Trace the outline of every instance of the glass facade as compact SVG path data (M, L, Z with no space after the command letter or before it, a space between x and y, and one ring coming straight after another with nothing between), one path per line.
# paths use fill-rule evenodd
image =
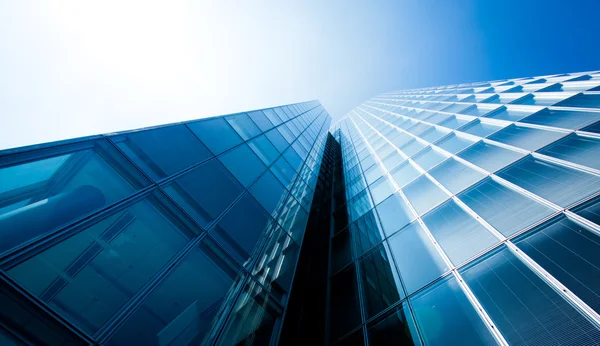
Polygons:
M0 152L0 344L99 345L511 345L600 345L600 157L600 72L586 72L477 83L385 93L362 103L334 124L318 101L314 101L113 134L101 135Z
M415 344L438 345L596 345L600 343L600 213L600 141L600 72L587 72L467 84L385 93L364 102L333 125L331 131L341 146L346 203L334 213L348 213L348 222L332 231L332 258L345 258L329 272L329 343L340 345L396 345Z
M145 129L96 136L0 152L0 345L38 344L167 345L207 344L265 344L278 338L278 328L285 312L299 252L312 203L331 119L318 101L302 103Z

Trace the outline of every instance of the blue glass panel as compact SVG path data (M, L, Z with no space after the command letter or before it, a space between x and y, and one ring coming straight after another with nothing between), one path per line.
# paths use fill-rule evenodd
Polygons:
M595 112L571 110L561 110L545 108L544 109L522 120L523 123L529 123L563 128L577 130L596 121L600 120L600 112Z
M554 210L504 186L489 178L481 183L457 196L462 201L496 229L507 237L553 214Z
M551 131L519 126L513 124L495 133L489 137L489 139L524 149L531 151L534 151L565 136L567 133Z
M527 157L521 160L498 173L499 176L521 187L561 206L566 207L595 193L600 190L600 177L595 175L556 164L540 160L528 155Z
M244 113L233 115L225 117L227 121L242 138L243 140L247 140L260 134L261 132L254 122L250 119L248 115Z
M405 345L421 345L416 327L408 306L406 301L399 306L386 314L375 321L368 325L368 337L370 345L390 346Z
M414 222L399 232L388 239L388 242L392 253L408 294L413 293L424 286L437 278L450 269L445 263L436 249L434 245L418 222Z
M593 325L518 259L504 245L500 249L462 270L462 276L509 344L532 345L536 344L579 345L596 343L600 336L600 332Z
M534 94L530 94L523 97L512 102L514 104L529 105L544 106L548 106L553 105L569 96L563 93L536 93Z
M172 182L164 187L165 192L172 198L203 227L209 223L221 214L243 191L242 187L238 183L217 160L211 160L177 178Z
M600 108L600 94L586 94L580 93L555 105L558 107L573 107L594 108Z
M518 108L502 106L498 109L492 112L485 115L486 117L503 120L512 121L518 121L523 118L530 115L539 110L539 108L532 107L530 108Z
M390 170L395 167L403 161L402 157L398 152L394 151L381 160L382 161L385 167L389 170Z
M423 150L412 159L424 170L427 171L431 168L435 166L446 159L447 157L435 150L429 147Z
M599 225L600 225L600 197L597 197L573 209L572 211L585 218Z
M261 236L267 227L270 218L264 210L250 195L246 193L242 197L224 216L213 229L209 230L209 234L217 240L226 250L230 254L242 263L247 264L259 244Z
M228 294L237 276L238 268L228 259L226 255L206 238L197 249L192 250L173 271L126 321L110 340L108 345L131 345L132 341L141 345L175 345L202 344L206 341L206 337L216 321L224 299Z
M585 131L595 133L600 133L600 121L599 121L595 123L582 129L582 131Z
M306 227L306 223L308 219L308 214L301 206L293 197L289 196L286 202L286 206L278 217L277 220L282 227L288 232L297 243L301 244Z
M261 161L248 146L244 144L220 156L219 159L227 168L243 185L247 187L259 177L266 169L265 165Z
M455 277L451 276L439 282L410 299L417 323L420 328L425 344L432 345L493 345L497 344L485 325L460 287Z
M524 154L494 145L481 141L480 141L456 155L492 173L512 163L525 156Z
M419 171L408 161L405 161L404 163L393 169L390 173L397 185L401 188L406 185L412 181L420 175Z
M488 248L498 242L499 240L488 231L478 222L463 210L454 201L450 200L423 217L423 220L432 234L439 243L446 254L455 265L458 265Z
M215 156L241 143L243 140L227 122L224 118L214 118L213 119L203 120L195 122L187 123L187 125L210 150Z
M448 128L452 129L456 129L464 125L470 121L465 119L464 119L456 117L457 116L452 116L439 124L439 125Z
M265 133L267 137L276 148L279 152L283 152L289 145L289 144L277 129L273 129Z
M133 161L146 173L155 180L161 179L173 174L209 158L211 155L198 139L183 125L176 125L155 129L133 132L122 135L113 136L109 138Z
M272 109L263 109L262 111L265 115L270 121L270 122L276 126L280 124L282 121L275 111Z
M583 227L567 218L562 217L554 220L548 224L542 226L515 239L514 243L537 263L597 312L600 312L600 239L598 234Z
M353 248L353 257L358 258L378 244L380 244L384 237L382 229L379 225L374 208L368 211L361 217L350 225L350 232Z
M280 180L285 187L289 187L294 178L295 171L288 163L282 155L272 166L271 170L274 175Z
M576 134L572 134L537 151L540 153L575 163L600 170L600 160L598 159L600 156L600 139L596 137L578 135Z
M471 140L458 136L454 133L437 142L435 145L453 154L454 154L475 143Z
M452 193L455 194L470 186L480 180L486 177L484 174L471 168L455 159L451 158L434 168L430 173L434 178Z
M286 191L284 187L274 175L270 171L266 171L252 187L249 191L265 209L268 212L274 214L281 199Z
M382 177L376 181L370 186L371 194L373 198L375 204L377 204L385 199L391 195L391 194L397 190L389 179L388 180L387 175Z
M363 301L365 306L367 318L371 317L382 311L405 296L393 263L384 245L380 245L376 249L360 259L358 265L361 274L362 286L361 284Z
M449 196L429 179L425 176L420 177L402 189L407 198L415 210L421 215L434 207L449 198Z
M276 129L284 138L288 143L292 143L293 141L296 137L284 126L278 126Z
M415 139L413 139L404 145L399 148L400 149L408 156L412 156L414 154L418 152L425 147L425 144L424 144L420 142Z
M502 126L497 125L489 123L482 122L481 120L477 119L460 129L460 131L484 138L493 133L503 128Z
M274 126L273 125L261 110L258 111L248 112L248 114L252 120L256 123L259 128L264 132L272 128Z
M9 270L8 274L32 293L73 323L85 331L93 334L115 313L187 243L196 230L183 219L179 219L174 209L160 193L125 208L115 211L92 224L88 223L79 227L72 236L48 248Z
M292 147L288 148L283 154L283 158L284 156L286 160L295 170L299 170L303 162L302 158L300 157ZM294 142L297 143L299 142Z
M406 203L397 192L376 207L383 229L388 236L392 234L407 225L417 218L412 212Z
M68 146L63 146L18 154L3 156L0 166L0 253L72 222L126 197L150 183L147 179L106 140L102 139Z
M279 156L279 152L277 150L269 140L266 136L262 135L255 138L247 143L251 148L267 166L270 166L275 159Z

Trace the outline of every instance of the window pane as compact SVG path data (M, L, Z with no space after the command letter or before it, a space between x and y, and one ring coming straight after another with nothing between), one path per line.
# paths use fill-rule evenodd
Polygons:
M469 167L453 158L447 160L432 170L430 173L434 178L452 193L455 194L470 186L480 180L486 177L484 174Z
M252 187L250 191L254 198L264 207L266 211L274 216L278 205L283 197L285 190L283 186L275 176L270 171L266 171Z
M172 214L174 208L170 207L164 196L158 194L115 212L91 226L85 224L76 234L29 259L8 271L9 275L43 301L85 331L93 334L115 313L189 241L194 229Z
M446 159L447 157L435 150L430 147L428 147L415 156L413 159L423 170L427 171L431 168L435 166Z
M521 236L513 242L535 261L597 312L600 312L600 239L597 234L568 219L563 217L533 231Z
M109 345L130 345L133 340L138 344L149 345L202 344L214 323L223 301L237 276L238 269L230 260L207 239L204 239L199 248L194 249L142 304L115 334L110 340Z
M595 137L591 137L574 134L572 134L538 151L540 153L575 163L592 168L600 169L600 160L598 159L600 156L600 139Z
M586 94L580 93L555 105L558 107L573 107L594 108L600 108L600 94Z
M405 302L391 312L379 319L368 327L368 336L370 345L386 346L405 345L421 345L420 339L407 303Z
M84 142L74 146L52 148L2 157L0 172L0 245L0 253L54 230L126 197L150 183L146 178L105 140ZM58 149L64 152L57 153Z
M453 275L438 282L410 299L417 323L419 326L425 343L429 345L493 345L497 344L485 325L461 289Z
M371 194L374 200L374 203L377 204L382 201L388 197L397 190L395 188L387 176L383 176L371 185L370 186Z
M247 143L251 148L267 166L270 166L275 159L279 156L279 152L277 150L269 140L266 136L262 135L255 138Z
M186 124L210 150L215 156L243 142L242 139L223 118L213 118L215 119L203 120Z
M411 156L414 154L418 152L425 147L425 144L424 144L420 142L415 139L413 139L401 147L399 149L403 151L407 156Z
M600 224L600 197L597 197L573 209L572 211L581 216L597 224Z
M365 305L367 316L369 318L382 311L405 296L399 278L398 278L393 264L384 246L380 245L379 247L364 257L359 260L359 269L361 270L362 290L363 301Z
M289 187L293 180L295 175L295 171L289 164L284 157L280 157L271 167L272 172L282 183L285 187Z
M565 136L567 134L560 132L550 131L519 126L513 124L490 136L489 139L531 151L534 151Z
M390 170L395 167L403 161L402 157L398 152L394 151L381 160L386 168L386 169Z
M556 164L537 159L531 156L528 156L498 173L499 176L539 196L555 203L561 206L566 207L600 190L600 177Z
M600 112L594 112L570 110L560 110L546 108L520 121L522 122L563 128L577 130L596 121L600 120Z
M600 332L567 302L511 253L504 245L503 247L463 270L462 276L484 308L498 327L501 333L510 344L538 345L547 344L571 345L594 344L600 337Z
M390 238L389 237L388 242L408 294L411 294L440 276L449 269L435 248L433 244L421 226L418 222L414 222Z
M405 162L391 171L389 171L397 185L401 188L407 184L412 181L420 175L419 171L410 164L409 161L405 161Z
M264 165L248 146L244 144L220 156L219 159L238 180L242 184L247 187L253 183L266 169Z
M377 218L374 208L366 213L356 221L350 225L350 232L353 248L353 254L354 258L358 258L371 249L376 245L380 244L385 236L380 227Z
M249 117L253 120L263 133L264 132L268 130L273 127L273 125L261 110L258 111L248 112Z
M539 107L525 107L503 106L498 109L484 116L486 117L503 120L512 121L518 121L523 118L532 114L540 109Z
M440 123L439 125L447 128L454 129L458 128L469 122L470 121L462 118L459 118L455 116L451 116L451 117Z
M254 253L259 241L269 222L270 218L264 210L247 192L225 215L213 229L209 232L228 252L242 263L247 264Z
M289 145L289 144L276 128L271 130L265 133L266 136L276 148L279 152L283 152Z
M239 113L241 114L237 114L225 117L227 121L242 138L243 140L247 140L260 134L261 132L254 122L250 119L248 115L244 113Z
M452 134L436 143L437 146L453 154L454 154L460 151L474 143L474 142L468 139L457 136L454 132Z
M371 166L371 168L367 169L364 174L368 184L371 184L383 176L384 172L380 165L378 164L374 164L376 165Z
M358 298L358 291L355 268L353 264L348 268L333 276L330 281L331 293L329 304L330 316L329 320L330 324L330 338L334 340L344 335L361 323L360 305Z
M402 189L407 198L419 215L421 215L450 197L447 194L425 176L422 176Z
M376 207L383 228L388 236L412 222L416 217L410 210L410 209L406 203L398 193L395 193Z
M480 141L456 155L492 173L512 163L526 155L524 154L481 141Z
M176 179L168 185L164 187L165 192L172 198L203 227L209 223L221 214L243 191L242 187L235 180L218 161L214 159L184 174Z
M476 186L458 195L458 198L501 233L508 237L517 232L554 213L553 210L519 193L507 188L489 178Z
M432 234L439 243L446 254L455 265L458 265L474 256L498 242L498 240L478 222L458 206L454 201L450 200L424 217L423 220Z
M484 137L484 138L493 133L503 128L504 127L499 125L481 122L481 120L477 119L459 130L460 131L468 133L477 136Z

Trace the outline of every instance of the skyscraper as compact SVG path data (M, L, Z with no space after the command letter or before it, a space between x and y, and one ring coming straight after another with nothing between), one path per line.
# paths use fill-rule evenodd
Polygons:
M316 101L113 134L108 134L0 152L0 343L142 345L383 345L600 344L600 71L467 84L387 93L367 100L330 127L330 117Z

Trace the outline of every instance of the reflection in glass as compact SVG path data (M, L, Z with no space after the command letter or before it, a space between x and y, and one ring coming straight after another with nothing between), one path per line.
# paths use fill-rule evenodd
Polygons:
M368 326L368 336L370 345L392 346L415 345L422 345L416 329L415 323L410 313L408 304L405 302Z
M382 245L359 260L359 268L361 272L363 303L366 309L367 319L382 311L389 306L404 297L404 293L400 282L391 259L388 255L384 245Z

